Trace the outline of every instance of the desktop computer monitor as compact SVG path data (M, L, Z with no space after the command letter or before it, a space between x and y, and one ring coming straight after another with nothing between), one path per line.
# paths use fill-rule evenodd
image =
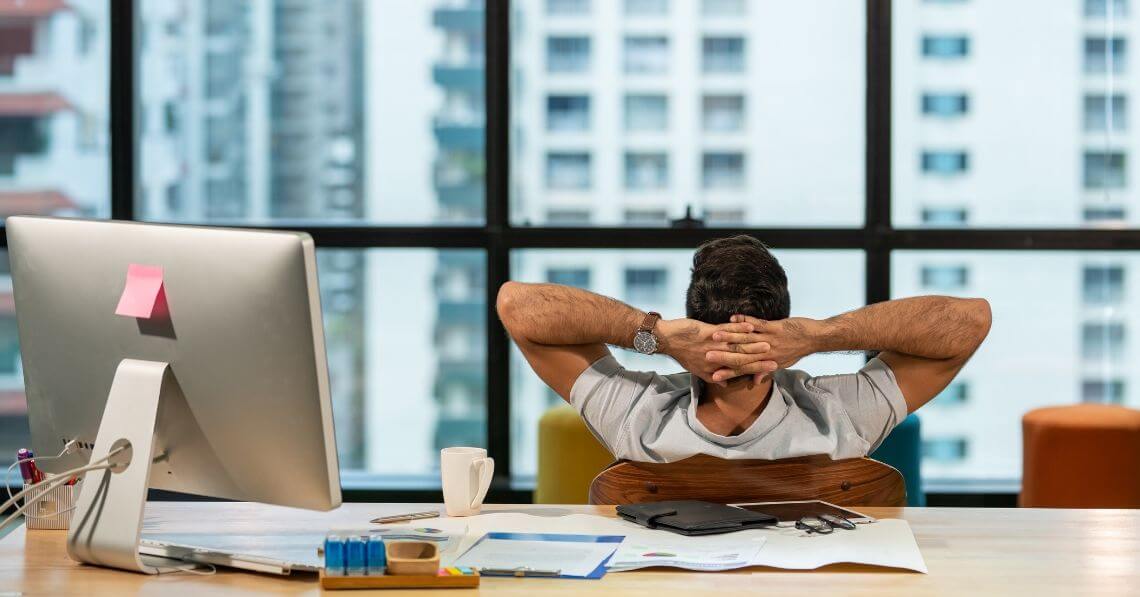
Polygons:
M115 459L130 458L115 472L103 470L87 473L72 521L68 547L73 558L94 563L153 572L138 562L138 525L147 487L239 500L323 510L338 507L341 495L313 240L302 233L33 217L8 217L6 231L33 446L39 456L54 455L72 441L78 452L44 465L48 472L65 470L108 455L117 446L130 446ZM154 299L150 314L137 312L139 300ZM101 536L118 526L117 537Z

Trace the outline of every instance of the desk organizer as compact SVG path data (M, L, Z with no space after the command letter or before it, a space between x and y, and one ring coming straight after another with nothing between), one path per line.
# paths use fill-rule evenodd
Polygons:
M28 529L47 530L68 530L72 514L79 491L79 484L69 485L64 484L47 490L41 489L34 489L24 497L25 503L29 505L25 511L25 522ZM29 484L24 485L25 490Z
M334 533L327 536L320 552L324 559L324 566L320 573L320 583L323 588L333 590L344 589L474 588L479 586L480 576L476 570L468 568L439 568L440 556L437 544L423 541L385 541L380 537L364 533Z

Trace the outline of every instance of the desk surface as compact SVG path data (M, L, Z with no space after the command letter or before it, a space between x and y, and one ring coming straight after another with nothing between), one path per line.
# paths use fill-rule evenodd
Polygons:
M1140 510L951 509L947 508L864 508L867 513L880 518L899 517L909 520L929 569L928 575L847 565L830 566L817 571L793 572L764 568L713 574L655 570L610 574L599 581L484 578L480 593L531 595L539 593L575 595L589 591L612 595L729 594L760 588L778 593L955 594L1133 594L1140 585ZM142 593L167 595L258 594L271 593L316 594L320 591L313 574L287 578L221 570L215 576L201 577L179 574L154 577L79 565L67 559L64 545L65 533L58 531L26 531L22 526L0 541L0 593L115 595ZM422 505L376 504L347 504L335 512L319 514L252 504L163 502L148 504L146 526L171 531L212 527L218 530L275 529L319 523L360 524L380 514L427 509ZM538 514L585 513L613 515L613 507L514 505L487 506L484 511L520 511ZM375 594L396 596L404 591L382 591ZM461 591L442 594L459 596Z

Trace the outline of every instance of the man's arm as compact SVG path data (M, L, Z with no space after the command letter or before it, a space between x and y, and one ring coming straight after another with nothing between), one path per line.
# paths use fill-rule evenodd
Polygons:
M944 389L978 348L987 335L991 324L990 305L985 299L963 299L940 296L925 296L882 302L824 320L797 318L767 322L744 316L734 316L734 321L748 321L756 327L756 332L749 334L717 333L713 339L732 342L734 352L710 352L708 359L726 367L713 375L715 380L752 372L740 354L759 354L777 362L782 369L812 353L873 350L882 351L879 356L892 370L910 412L917 410Z
M507 282L499 290L496 305L501 320L533 369L548 385L567 401L574 383L584 370L597 360L609 354L606 344L630 348L635 334L645 317L645 313L619 301L580 289L560 285ZM660 351L677 360L683 367L709 381L719 365L704 361L709 350L728 350L728 343L711 341L713 332L744 333L753 329L753 325L745 322L713 326L685 319L659 321L654 330L662 347ZM741 362L762 362L766 357L759 355L747 355ZM775 369L775 362L757 370L768 372Z

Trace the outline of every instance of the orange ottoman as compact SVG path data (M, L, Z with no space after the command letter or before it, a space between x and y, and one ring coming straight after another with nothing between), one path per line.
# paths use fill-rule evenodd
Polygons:
M1023 418L1023 477L1019 505L1025 507L1101 508L1140 508L1140 411L1118 406L1094 404L1081 404L1037 409L1029 412Z

